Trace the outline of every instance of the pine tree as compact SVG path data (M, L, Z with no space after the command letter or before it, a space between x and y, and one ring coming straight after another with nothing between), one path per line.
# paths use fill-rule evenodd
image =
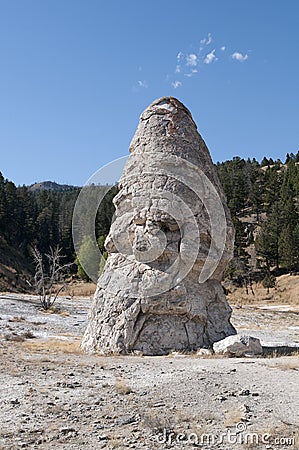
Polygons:
M276 280L275 276L268 272L262 281L262 284L267 290L268 295L269 293L270 288L274 288L276 284Z
M104 235L106 236L109 232L112 221L113 216L115 209L113 202L113 197L117 194L118 190L117 186L114 186L105 192L98 211L96 219L96 235L99 237Z
M261 167L267 166L269 165L269 161L264 155L264 157L261 162L261 164L260 162Z
M1 172L0 173L0 230L1 234L3 234L5 229L5 223L4 225L6 213L6 208L5 189L5 181L3 176Z
M270 214L267 220L263 225L255 243L257 254L263 257L269 270L271 266L275 265L278 270L280 261L279 246L279 241L280 237L281 225L282 220L278 202L275 202L272 206Z
M18 188L16 192L18 205L19 205L15 218L17 224L18 230L18 239L16 243L18 246L26 256L30 256L30 243L33 241L35 228L34 223L34 209L32 203L32 198L26 186L23 186Z
M272 167L267 169L264 175L264 196L265 210L268 214L271 211L273 204L279 200L280 196L280 191L282 182L281 177L276 168Z
M17 202L17 198L16 193L17 189L15 185L11 181L6 181L4 186L5 204L5 220L4 224L5 228L5 235L6 239L9 244L14 245L17 240L18 234L19 233L18 226L15 219L17 215L17 212L20 207Z
M285 225L282 229L280 236L279 243L279 250L281 262L282 267L286 268L291 271L296 270L298 261L298 249L296 246L297 242L297 237L294 228L290 225Z
M295 201L295 189L294 184L296 171L296 167L292 157L290 157L287 165L287 169L284 174L281 190L281 199L279 204L281 211L282 224L279 242L279 252L281 256L281 265L289 270L296 270L297 261L297 253L298 253L296 232L299 221L299 216Z
M263 193L264 188L263 183L264 185L262 176L261 176L255 180L252 184L249 194L249 199L252 204L252 209L256 216L256 220L258 223L260 219L260 215L263 209L264 198Z

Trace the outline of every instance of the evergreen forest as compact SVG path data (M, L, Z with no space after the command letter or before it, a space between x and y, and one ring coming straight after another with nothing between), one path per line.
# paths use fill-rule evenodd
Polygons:
M234 258L228 270L228 278L235 279L260 273L269 278L270 274L299 271L299 153L287 154L285 161L264 158L260 163L254 159L244 159L237 157L215 165L225 193L236 231ZM4 178L0 172L0 284L7 276L6 269L12 269L16 278L15 283L34 272L32 248L36 248L42 253L49 252L50 247L60 246L66 262L78 262L72 267L73 274L84 279L88 279L76 257L72 236L72 221L74 206L80 191L79 187L65 186L61 189L44 188L42 182L38 188L23 186L18 187L12 182ZM93 186L89 188L89 195L96 199L100 196L104 197L96 216L96 235L100 249L104 252L104 241L109 229L114 211L112 200L117 191L117 187ZM88 243L82 239L82 246L88 251Z

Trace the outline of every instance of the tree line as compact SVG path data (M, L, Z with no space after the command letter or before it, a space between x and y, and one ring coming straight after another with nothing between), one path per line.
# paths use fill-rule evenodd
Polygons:
M276 270L299 271L299 152L295 154L287 154L285 161L264 158L260 163L255 159L243 159L239 157L216 164L217 172L225 193L236 231L235 248L235 257L230 269L230 276L261 270L269 272ZM72 222L73 210L81 188L71 187L62 191L41 189L35 190L25 186L18 187L12 182L5 179L0 172L0 262L5 263L5 255L12 251L26 261L28 270L33 270L32 248L37 248L40 253L47 253L50 247L59 246L65 258L65 263L74 262L76 258L72 237ZM91 198L103 197L96 219L96 235L101 251L105 251L103 243L108 232L114 211L112 200L117 191L117 187L91 186L88 191ZM82 253L88 253L89 243L84 234L84 211L82 211ZM77 259L78 273L83 279L87 277ZM254 262L248 249L253 249L256 256ZM104 196L103 191L107 192Z
M235 257L230 267L232 275L236 272L246 273L259 270L266 273L284 271L299 271L299 152L287 154L285 162L264 158L260 163L254 159L245 160L235 156L231 161L221 162L216 165L219 178L223 186L236 231L234 255ZM256 255L254 260L252 254Z
M0 263L15 266L17 271L21 269L18 260L22 260L23 268L33 273L34 267L33 249L37 249L42 254L46 254L52 249L59 247L64 257L65 264L74 262L76 257L72 237L72 220L74 207L81 189L76 187L61 190L41 189L34 190L26 186L17 187L14 183L4 178L0 171ZM106 186L89 186L88 191L90 197L99 197L103 191L108 191L104 197L96 216L96 231L97 239L108 234L114 210L112 200L117 190L116 185L108 190ZM84 213L82 217L84 230Z

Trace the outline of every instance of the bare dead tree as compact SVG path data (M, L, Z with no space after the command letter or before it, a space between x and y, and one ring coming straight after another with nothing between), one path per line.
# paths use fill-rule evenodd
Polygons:
M50 252L43 255L35 246L32 250L35 266L34 286L36 291L39 296L42 307L47 310L54 304L59 294L66 286L65 278L69 268L73 263L63 264L60 261L65 257L61 253L61 248L58 246L54 249L50 246ZM62 282L62 286L57 289L57 284Z

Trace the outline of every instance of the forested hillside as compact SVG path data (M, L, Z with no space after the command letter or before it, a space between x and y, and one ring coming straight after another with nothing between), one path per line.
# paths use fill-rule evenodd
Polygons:
M269 160L265 157L260 164L255 159L246 161L238 157L233 158L233 160L217 164L218 174L225 192L236 230L235 249L235 260L231 265L231 271L247 273L260 269L266 271L284 269L288 271L299 271L299 152L295 154L287 154L285 162Z
M255 160L246 160L236 157L231 160L216 164L219 177L225 192L236 230L235 257L227 274L232 278L259 271L268 272L278 270L299 271L299 153L288 155L284 163L265 158L260 163ZM11 181L5 180L0 172L0 287L12 279L14 284L26 288L25 280L33 271L31 248L36 247L43 253L48 251L50 246L60 245L68 263L76 260L72 240L72 219L73 209L80 189L76 187L64 186L59 190L59 185L53 183L54 189L48 182L44 188L42 183L33 187L16 187ZM96 219L96 234L102 246L103 238L108 232L114 209L111 201L118 189L114 186L104 198ZM107 187L93 186L90 195L97 197Z
M49 189L49 183L43 188L42 183L33 187L16 187L13 182L4 179L0 172L0 289L7 286L9 282L15 285L20 284L23 289L29 286L24 279L30 279L34 270L32 252L32 247L37 247L42 254L48 252L50 247L60 246L66 262L73 262L75 258L72 236L72 218L74 206L81 188L62 186L61 190L56 183L54 189ZM98 236L108 233L113 211L112 199L116 192L116 188L112 188L105 197L97 216L96 229ZM98 196L105 187L94 186L89 189L94 196Z

